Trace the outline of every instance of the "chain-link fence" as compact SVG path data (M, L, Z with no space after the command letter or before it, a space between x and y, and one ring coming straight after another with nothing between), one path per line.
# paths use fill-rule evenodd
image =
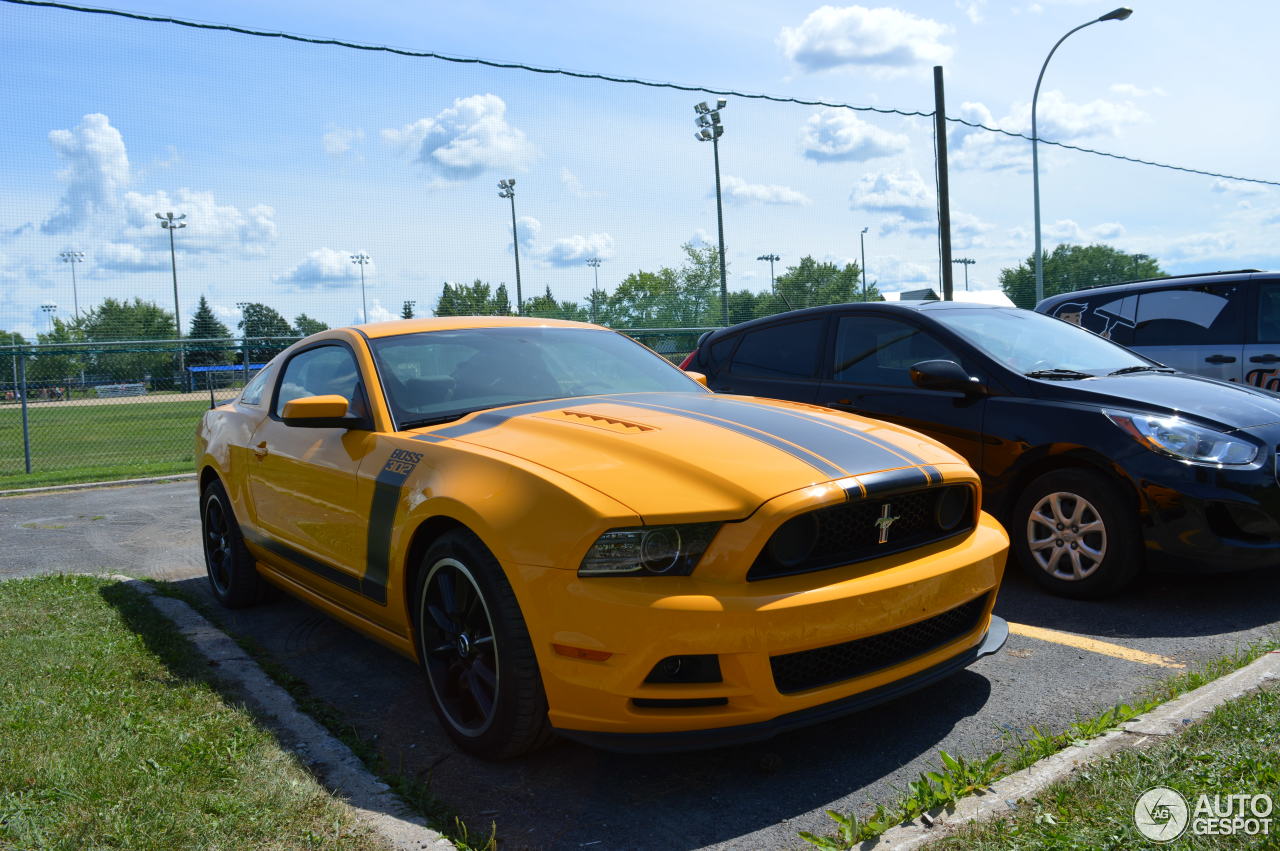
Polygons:
M298 338L275 337L173 341L124 341L113 344L73 344L0 347L0 490L68 481L121 479L186 472L192 468L194 431L204 410L232 399L270 358ZM693 349L704 328L683 329L638 329L626 332L677 365Z

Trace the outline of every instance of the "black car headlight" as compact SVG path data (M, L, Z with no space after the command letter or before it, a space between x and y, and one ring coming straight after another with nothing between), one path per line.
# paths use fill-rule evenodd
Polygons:
M1176 416L1163 417L1158 415L1103 411L1106 416L1140 443L1152 450L1182 460L1211 465L1241 466L1255 462L1259 452L1258 446L1241 438L1191 423Z
M690 574L722 523L707 523L630 527L609 530L601 535L588 551L578 569L578 576L686 576Z

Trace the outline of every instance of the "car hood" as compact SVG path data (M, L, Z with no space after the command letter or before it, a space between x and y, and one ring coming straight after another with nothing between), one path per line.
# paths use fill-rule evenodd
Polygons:
M1136 408L1162 413L1189 415L1216 423L1228 430L1245 429L1280 422L1280 397L1254 387L1182 373L1135 373L1127 375L1106 376L1076 381L1041 381L1042 395L1132 410Z
M886 470L918 467L921 487L937 476L931 465L964 463L959 456L932 440L908 429L812 406L773 400L695 393L640 393L555 400L488 410L449 424L416 431L417 439L472 444L513 455L571 477L623 503L648 521L690 519L697 516L746 517L768 499L811 485Z

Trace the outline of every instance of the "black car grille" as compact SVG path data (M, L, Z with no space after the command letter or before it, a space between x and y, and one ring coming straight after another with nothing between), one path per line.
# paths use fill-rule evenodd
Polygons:
M884 633L835 645L771 657L770 661L776 688L782 695L825 686L891 667L927 653L965 635L975 629L987 605L989 595L985 595L923 621Z
M889 555L967 532L974 527L973 489L966 485L950 485L925 489L881 498L866 498L820 509L791 519L776 531L748 571L747 580L753 581L831 568ZM940 515L942 500L952 499L951 513L960 518L950 526ZM786 550L802 538L812 540L812 549L806 554ZM887 504L892 520L881 543L880 520ZM779 546L787 534L794 538L787 546ZM962 504L958 510L954 507L957 500Z

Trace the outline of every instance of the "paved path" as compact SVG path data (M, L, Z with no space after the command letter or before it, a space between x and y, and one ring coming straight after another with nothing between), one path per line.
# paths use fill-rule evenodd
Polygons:
M619 756L565 743L523 760L491 765L462 755L449 744L427 704L422 678L413 664L293 600L224 614L225 627L254 641L379 747L390 764L429 782L436 797L459 812L475 834L486 834L492 821L504 848L796 848L798 830L828 831L827 808L866 811L873 802L887 802L922 770L936 769L936 751L979 757L999 748L1008 731L1060 730L1076 719L1132 698L1185 665L1216 658L1280 630L1280 570L1216 577L1150 576L1131 592L1109 602L1083 603L1047 597L1014 573L1006 581L996 610L1014 626L1005 650L940 684L864 713L752 746L673 756ZM195 484L185 482L0 499L0 576L99 569L168 579L207 597L198 545Z

